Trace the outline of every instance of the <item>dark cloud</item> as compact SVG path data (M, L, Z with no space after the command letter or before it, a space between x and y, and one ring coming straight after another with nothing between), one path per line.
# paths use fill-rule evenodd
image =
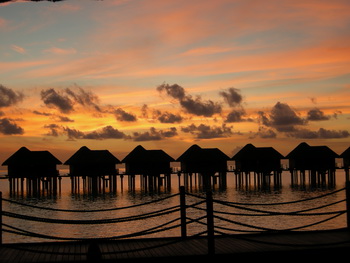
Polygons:
M347 130L330 130L322 128L321 127L318 131L319 137L322 138L345 138L349 137L350 134L349 133Z
M266 126L274 128L278 131L283 132L289 132L295 130L295 126L298 125L304 125L306 124L306 120L305 120L297 115L297 114L288 104L277 102L270 112L269 116L268 116L263 112L259 111L260 119L261 123Z
M156 88L160 92L165 92L169 96L177 100L185 111L189 113L197 116L201 116L210 117L217 113L221 113L222 109L221 104L214 102L210 100L203 101L200 96L196 96L194 99L191 95L187 95L183 87L182 87L177 84L170 85L166 84L161 85Z
M56 124L48 124L50 125L45 125L44 128L49 129L49 131L46 135L50 136L54 136L55 137L59 136L61 128L62 127Z
M6 87L0 84L0 107L8 107L16 104L22 101L24 97L24 96L22 93L13 91L13 90Z
M182 87L177 84L170 85L168 84L163 84L159 86L158 85L157 89L159 92L163 92L165 91L167 95L171 97L180 101L184 99L186 97L186 93L183 87Z
M78 130L73 128L66 127L62 127L63 130L66 134L69 140L82 139L84 139L85 134L84 133L84 132Z
M148 118L148 106L149 105L145 104L141 107L141 117L146 118Z
M179 114L174 114L166 111L162 112L161 110L153 110L151 116L152 114L152 121L157 120L161 123L180 123L182 122L184 118ZM144 104L141 109L141 117L144 118L149 118L149 110L148 105Z
M276 138L277 136L276 132L273 130L269 128L268 129L264 127L259 127L259 128L258 132L254 134L254 135L250 137L253 138L254 138L258 136L259 137L265 139L272 138Z
M75 91L71 89L67 88L65 91L75 102L76 103L81 105L85 107L91 107L95 109L96 111L101 112L101 110L99 106L98 107L99 101L99 100L98 96L89 91L86 91L80 87L76 87L78 88L78 91Z
M175 114L167 112L162 112L158 110L156 110L152 113L154 114L154 118L158 119L161 123L180 123L183 121L183 117L181 115L177 114Z
M40 112L36 110L34 110L33 113L37 115L46 116L52 116L52 114L51 113L41 112Z
M147 141L162 140L166 138L170 138L176 136L177 134L177 129L174 127L169 128L171 129L165 130L157 130L153 127L151 127L150 130L142 133L138 132L134 132L133 135L132 140L137 141Z
M52 88L41 91L41 99L47 106L57 108L60 112L65 113L70 113L74 111L74 105L80 105L87 108L91 108L96 111L101 112L101 110L98 104L99 100L97 96L92 93L81 88L82 87L77 87L77 92L69 88L62 90L58 92Z
M253 121L250 119L246 119L242 118L246 115L246 113L244 109L240 109L236 110L232 110L227 116L225 122L227 123L240 122L249 121Z
M106 126L101 129L90 132L83 132L74 128L66 127L55 124L44 125L44 128L49 129L48 133L45 135L56 137L60 135L67 135L68 140L72 140L87 139L93 140L116 139L120 139L138 141L142 141L161 140L173 137L177 135L177 128L173 127L163 130L158 130L152 126L149 131L143 132L134 132L132 136L126 134L116 129L111 126Z
M59 115L57 116L54 114L44 112L40 112L36 110L34 110L33 113L37 115L44 116L53 117L50 119L54 119L58 122L74 122L74 120L73 120L68 117Z
M242 117L246 116L246 112L242 104L243 104L243 98L241 94L240 95L240 90L235 88L230 88L226 90L228 91L223 91L219 93L224 99L224 100L232 109L228 114L226 117L225 122L228 123L239 122L248 121L252 121L250 118L246 119Z
M198 139L207 139L216 138L229 137L233 134L232 129L232 127L228 127L224 124L221 126L213 126L202 124L201 124L197 126L193 124L190 125L186 127L182 127L181 130L182 132L189 133L193 135Z
M324 113L320 110L317 108L313 109L312 109L308 111L307 116L307 120L312 121L319 121L328 120L331 118L328 116L324 115Z
M194 99L193 98L188 96L185 100L180 101L181 106L189 113L194 115L201 116L210 117L214 115L214 114L221 113L222 109L221 105L217 103L210 100L204 101L203 102L199 96Z
M84 139L100 139L98 140L107 139L123 139L127 137L124 133L116 129L115 129L111 126L107 126L98 131L94 131L90 133L86 133L84 136Z
M69 118L70 117L62 116L56 116L56 120L59 122L73 122L75 121Z
M60 94L53 89L51 87L50 89L44 90L41 91L41 98L42 100L47 106L52 107L58 108L61 112L65 113L69 113L73 111L74 110L73 106L73 102L67 95L61 94Z
M321 128L317 131L313 131L306 129L299 129L289 133L287 133L288 136L296 138L305 139L331 139L344 138L348 138L350 135L349 131L343 130L330 130L322 128Z
M335 111L333 114L333 116L336 120L338 118L338 114L342 114L342 112L340 111Z
M226 91L223 91L219 93L224 99L227 104L231 107L234 107L239 105L242 103L243 99L242 95L240 94L240 90L235 88L230 88Z
M5 135L19 135L24 134L24 130L10 119L6 118L2 118L1 120L0 118L0 133L4 134Z
M115 110L114 114L117 120L122 121L130 122L134 122L137 121L137 117L133 114L132 113L128 113L122 109L120 108L119 108Z
M124 139L128 137L128 136L116 129L115 129L111 126L106 126L101 129L102 130L97 130L89 133L85 133L81 131L67 127L62 127L63 131L67 134L69 140L82 139L95 139L99 140L108 139Z
M310 121L318 121L329 120L331 116L326 116L322 111L316 108L308 111L306 119L299 117L297 113L290 107L286 104L278 102L273 108L268 116L263 112L259 112L261 126L256 134L262 138L271 138L276 137L276 133L270 129L266 129L266 127L274 128L279 132L283 132L289 137L301 139L327 139L346 138L350 136L349 131L345 130L332 130L321 128L319 130L315 131L305 128L309 120Z

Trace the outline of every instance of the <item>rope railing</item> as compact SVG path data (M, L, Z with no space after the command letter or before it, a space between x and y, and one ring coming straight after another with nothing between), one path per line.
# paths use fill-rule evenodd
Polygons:
M117 218L104 219L82 220L55 219L41 217L31 216L15 213L3 211L3 216L21 219L31 221L41 222L45 223L66 224L73 224L77 225L90 224L90 225L95 224L109 224L114 223L129 222L137 220L142 220L154 217L160 216L179 211L179 206L173 206L165 209L134 216L123 217Z
M134 221L151 219L168 215L173 214L179 211L179 205L168 207L154 211L136 214L136 215L117 217L105 219L88 219L82 220L62 219L43 217L34 216L17 213L6 211L2 211L2 216L12 218L34 222L52 224L86 225L118 224L119 223L129 223ZM60 237L49 235L41 234L25 230L18 227L12 226L9 224L2 223L3 228L2 231L8 233L32 237L57 240L78 240L78 241L94 239L94 240L99 239L103 240L110 239L116 239L136 237L144 235L154 234L154 233L167 231L179 227L179 224L166 227L168 225L179 221L179 216L167 222L138 232L99 238L80 238ZM72 213L90 212L94 213L98 210L73 210L55 209L35 206L7 199L3 199L3 201L22 206L39 209L43 209L63 213L63 212ZM140 206L146 204L140 204L138 205L128 206L110 209L100 209L99 212L113 211L123 209L137 208ZM156 200L151 202L147 202L147 205L151 205L158 202L168 199L169 197ZM176 195L170 196L175 198Z
M345 202L345 198L344 200L336 201L335 202L311 208L285 212L281 211L276 211L257 209L249 207L244 207L240 205L236 205L230 201L230 203L219 201L214 201L215 203L242 211L243 212L239 212L215 211L215 219L223 221L228 225L228 223L242 227L254 229L254 232L269 231L277 232L294 231L309 228L326 222L336 218L346 213L346 209L342 210L322 212L312 212L317 210L331 207ZM325 216L329 216L328 218L316 221L312 223L306 224L301 226L291 227L286 227L282 229L263 227L250 224L243 223L236 220L228 219L222 216L249 217L283 216L300 217L312 216L316 217ZM235 228L231 229L227 227L221 229L232 231L242 230ZM304 202L308 200L306 199L304 200L299 200L299 202ZM269 206L269 204L265 204L265 206ZM284 205L286 204L280 203Z
M156 203L175 197L179 195L180 194L175 194L166 197L151 201L129 206L118 207L103 209L96 209L92 210L88 209L81 210L67 209L63 209L48 207L38 206L12 200L4 198L1 199L4 201L10 203L28 207L36 209L40 209L44 210L61 212L82 213L106 212L113 211L122 210L143 206L147 206L147 205Z
M321 195L300 200L276 203L252 203L232 202L213 199L212 194L209 190L206 196L201 196L186 192L181 188L180 193L144 203L129 206L90 210L79 210L61 209L28 204L2 197L0 192L0 209L1 213L0 220L0 238L2 238L3 232L8 234L48 240L65 241L96 241L126 239L144 237L150 235L156 235L180 229L179 240L196 236L208 236L208 253L214 253L214 236L222 236L233 235L243 239L241 234L271 232L280 232L301 231L325 223L345 214L349 220L348 206L348 199L349 185L345 188ZM37 231L25 229L21 227L3 221L4 217L17 220L22 220L42 224L79 225L96 225L131 223L138 221L150 220L157 221L157 225L129 233L113 234L109 236L93 237L70 237L39 233ZM138 210L138 214L108 218L90 219L65 219L35 216L11 211L3 211L3 201L15 206L21 206L33 209L37 209L61 213L87 213L118 212L133 208ZM242 218L254 218L266 216L280 218L293 217L311 217L316 219L299 226L286 226L282 228L267 226L261 226L251 222L238 219ZM341 192L346 190L346 198L329 203L316 202L318 206L291 211L273 210L278 206L287 207L288 205L318 200ZM154 211L148 211L148 207L154 207L153 204L175 197L180 197L179 205L170 206ZM141 206L147 207L146 212L142 212ZM344 203L345 209L337 209ZM190 229L194 229L190 235L186 231ZM334 207L334 210L321 211ZM158 217L163 219L158 221Z

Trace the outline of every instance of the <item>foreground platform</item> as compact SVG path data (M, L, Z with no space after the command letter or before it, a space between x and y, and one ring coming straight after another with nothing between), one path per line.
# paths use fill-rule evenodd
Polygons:
M332 231L318 231L295 233L278 233L228 236L215 238L215 252L208 255L208 243L206 238L191 238L184 240L173 238L139 239L135 239L112 241L100 241L94 244L90 242L60 242L13 244L5 244L0 247L0 263L33 262L179 262L185 259L201 260L208 259L216 260L225 259L237 260L242 259L268 259L275 262L285 259L319 259L330 258L334 260L342 260L350 254L350 231L344 230L336 230Z

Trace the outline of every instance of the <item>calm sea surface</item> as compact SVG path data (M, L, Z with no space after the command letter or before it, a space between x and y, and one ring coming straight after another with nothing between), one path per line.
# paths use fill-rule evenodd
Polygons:
M90 210L116 208L135 206L131 208L95 213L76 213L57 211L49 211L19 205L3 201L3 211L46 218L80 220L107 219L121 218L160 210L179 205L179 181L177 175L173 175L171 181L171 189L162 188L156 192L146 192L140 188L139 176L136 177L135 190L129 191L127 178L125 175L122 185L118 177L117 193L107 193L96 196L81 193L77 194L71 194L71 180L67 177L62 178L62 191L55 197L49 196L31 197L25 195L10 196L8 180L0 179L0 189L4 198L31 205L66 210ZM266 204L250 207L255 209L281 212L298 211L328 204L345 199L345 191L341 191L323 198L295 204L294 201L308 199L344 188L345 184L345 175L343 170L336 170L336 184L334 188L322 187L314 189L308 186L304 187L291 187L290 172L283 172L282 177L282 186L274 190L273 183L269 189L259 189L252 184L249 188L240 189L236 187L234 176L229 173L227 177L227 187L223 190L218 187L213 189L213 199L237 203ZM51 224L43 222L29 221L3 216L3 223L30 232L22 236L7 233L3 233L3 243L29 242L48 241L48 239L33 237L32 233L47 235L55 237L54 241L58 241L62 238L69 238L114 237L147 230L161 225L180 216L178 212L146 219L126 222L99 224ZM246 226L247 224L259 227L278 229L294 228L324 220L333 215L315 216L306 215L302 216L257 216L255 211L247 211L228 206L214 205L214 210L221 211L221 219L215 219L215 225L223 228L219 231L226 233L239 233L246 230L255 230ZM346 216L342 215L334 219L312 227L306 230L342 228L346 226ZM205 193L193 181L192 186L186 190L193 195L188 195L185 203L190 204L203 200L192 196L204 197ZM175 228L165 232L156 232L146 237L180 236L180 228ZM345 210L345 201L335 205L312 211L316 213ZM203 224L188 224L187 231L189 236L206 230ZM205 215L203 210L198 209L188 209L187 216L193 218ZM268 204L292 202L288 205L279 206ZM164 200L147 205L141 205L160 199ZM166 226L175 226L178 222ZM247 216L250 212L253 216ZM200 207L205 208L202 204Z

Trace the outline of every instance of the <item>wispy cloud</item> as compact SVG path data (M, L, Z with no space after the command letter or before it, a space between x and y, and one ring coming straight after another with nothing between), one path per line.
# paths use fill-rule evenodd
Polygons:
M51 48L44 50L43 53L48 53L58 55L67 55L76 54L77 52L77 50L73 48L69 48L65 49L63 48L51 47Z
M17 45L11 45L11 49L16 52L21 54L25 54L27 53L25 49L25 48L22 47Z
M5 20L5 19L0 17L0 28L5 28L7 24L7 20Z

